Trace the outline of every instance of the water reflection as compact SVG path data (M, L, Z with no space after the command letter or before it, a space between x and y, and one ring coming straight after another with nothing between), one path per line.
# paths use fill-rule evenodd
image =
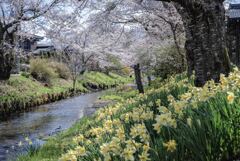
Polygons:
M7 121L0 122L0 161L4 161L12 156L16 152L19 145L26 142L24 138L28 137L32 140L36 141L37 140L39 144L42 139L57 132L68 128L76 121L82 117L87 114L87 115L93 113L94 109L90 108L95 101L101 94L101 92L96 93L88 94L69 99L46 105L35 108L34 107L34 111L23 113L13 116Z

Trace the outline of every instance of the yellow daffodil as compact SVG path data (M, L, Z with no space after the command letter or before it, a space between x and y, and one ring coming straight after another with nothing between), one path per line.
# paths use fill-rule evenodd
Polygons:
M156 102L156 104L159 108L161 105L161 100L159 98Z
M85 147L79 146L75 148L76 156L80 157L81 156L85 156L86 154L86 152Z
M227 92L228 95L227 98L228 103L231 104L234 102L235 96L233 92Z
M148 153L141 153L143 154L139 155L139 160L142 161L146 161L150 160L149 155Z
M135 151L134 150L130 148L126 148L126 150L125 148L122 154L123 158L128 161L134 161L134 155Z
M79 135L73 138L74 143L78 144L79 143L83 142L85 138L84 137L82 134Z
M155 122L157 123L153 124L154 128L158 133L160 132L160 128L163 126L171 127L175 128L177 127L176 120L172 118L172 115L169 111L169 113L165 113L160 115L157 115L155 119L157 121Z
M29 142L28 141L30 140L29 137L25 137L25 141Z
M121 140L125 140L125 133L124 128L120 128L116 130L116 136Z
M191 118L187 118L187 123L191 128L192 126L192 119Z
M110 150L109 149L109 144L106 143L101 146L100 147L100 151L101 153L104 157L107 156Z
M23 145L21 140L18 144L19 148L20 147Z
M60 161L77 161L77 159L76 152L72 150L68 151L68 153L64 154L60 159Z
M169 140L167 143L163 143L163 145L166 149L167 147L167 151L172 152L173 152L177 149L176 148L177 145L175 140Z
M182 95L181 96L181 100L186 100L187 101L191 99L192 95L192 93L186 93Z

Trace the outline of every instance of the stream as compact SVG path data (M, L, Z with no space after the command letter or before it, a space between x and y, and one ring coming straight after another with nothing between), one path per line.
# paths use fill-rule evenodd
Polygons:
M75 122L84 116L94 113L95 109L91 107L98 97L102 95L102 92L97 92L95 93L87 94L48 104L37 107L35 107L32 111L13 115L8 120L0 122L0 161L13 160L17 157L18 154L26 152L26 148L30 145L40 145L44 143L44 138L51 136L59 132L67 129L72 126Z

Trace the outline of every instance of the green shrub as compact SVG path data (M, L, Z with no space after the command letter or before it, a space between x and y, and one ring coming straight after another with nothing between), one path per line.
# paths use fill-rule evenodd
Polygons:
M176 47L174 46L167 46L169 47L160 48L154 51L154 53L156 60L156 64L154 68L154 75L162 77L164 79L171 75L175 74L180 73L185 70L184 66L186 66L185 63L183 67L182 61L182 57L177 51ZM184 51L181 51L181 53L184 53Z
M30 60L30 72L33 77L34 78L38 80L38 81L47 82L45 83L50 83L51 81L51 79L55 78L57 76L55 72L54 73L54 69L49 66L49 61L46 59L34 59Z
M58 62L53 61L49 64L50 66L51 67L52 67L57 75L58 75L59 78L66 79L66 80L70 78L71 74L70 76L70 69L68 68L66 64L62 63L58 63Z
M21 75L22 76L28 78L30 77L30 73L26 72L22 72Z
M132 70L130 67L125 67L120 71L125 75L130 75L130 74Z

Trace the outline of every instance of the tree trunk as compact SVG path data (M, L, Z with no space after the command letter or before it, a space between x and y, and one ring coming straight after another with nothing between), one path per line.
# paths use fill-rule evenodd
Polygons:
M193 75L194 67L194 55L193 50L194 46L193 37L193 31L192 31L190 26L194 25L193 24L193 20L189 14L188 15L187 10L182 7L178 4L175 4L175 6L182 18L184 27L185 29L185 34L186 38L185 45L186 58L187 62L187 74L189 78Z
M186 55L187 63L187 75L189 79L193 74L194 68L194 57L192 49L193 49L192 46L192 42L188 41L186 41L185 44Z
M13 61L14 61L12 53L9 51L4 50L1 44L0 47L0 80L8 80L10 77L11 69L12 71Z
M230 58L232 63L233 63L239 67L240 67L240 30L239 25L240 27L240 22L238 20L234 20L228 19L227 32L226 34L227 38L227 44L229 55Z
M148 81L148 85L151 86L151 81L152 83L151 76L148 75L147 77Z
M74 94L76 90L76 81L77 81L75 77L73 80L73 90Z
M5 31L1 23L0 24L0 80L8 80L10 77L11 71L14 63L14 59L12 51L12 49L6 45L4 45L4 33Z
M134 65L135 81L136 79L137 88L139 92L140 93L144 93L144 90L142 82L141 75L140 65L138 64L136 65Z
M180 71L183 72L185 69L185 56L181 51L177 38L177 32L176 34L177 26L174 26L174 24L171 24L171 28L173 35L174 41L176 48L176 49L178 53L181 58L181 67Z
M185 20L186 25L185 29L187 33L192 33L186 36L188 45L186 44L189 48L186 52L192 52L192 54L187 53L188 56L193 54L194 57L195 81L195 86L202 87L208 80L212 79L216 82L219 82L221 72L222 73L227 75L230 71L230 65L226 51L225 30L225 14L224 7L222 3L223 2L211 0L206 2L200 1L197 3L192 2L188 7L186 2L186 6L182 6L184 9L184 14L179 13L183 16L183 19L187 17L189 19ZM190 65L191 62L187 64Z

